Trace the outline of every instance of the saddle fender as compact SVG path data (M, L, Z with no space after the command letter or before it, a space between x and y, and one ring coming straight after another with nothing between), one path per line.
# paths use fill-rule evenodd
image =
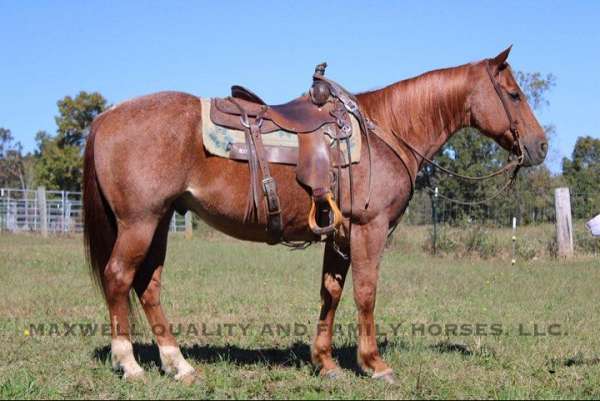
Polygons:
M329 190L331 182L331 177L330 173L331 163L329 148L325 135L321 130L311 134L298 134L299 145L298 162L296 169L296 176L298 181L305 186L311 189L312 194L318 202L324 200L324 196Z

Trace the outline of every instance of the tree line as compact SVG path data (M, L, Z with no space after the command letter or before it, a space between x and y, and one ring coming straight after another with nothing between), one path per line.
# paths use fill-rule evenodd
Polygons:
M54 133L39 131L36 135L36 149L32 152L25 152L20 142L15 140L9 128L0 128L0 187L30 189L42 185L49 189L79 191L81 187L84 146L92 120L109 106L108 102L100 93L82 91L75 96L67 96L57 101L56 129ZM522 170L514 186L508 194L488 204L467 207L455 205L444 211L443 220L449 222L458 222L474 218L484 218L491 213L513 215L519 217L523 223L552 221L553 189L560 186L567 186L579 197L573 206L575 218L585 218L600 211L600 191L597 179L600 175L600 140L587 136L580 136L571 155L562 160L562 172L553 175L546 165ZM455 134L436 159L440 164L461 174L474 176L483 175L502 166L508 158L508 153L473 129L467 128ZM423 206L430 197L428 189L436 187L446 196L466 201L475 201L483 199L496 192L506 182L501 178L477 184L451 178L431 166L426 166L418 176L416 197L425 200L416 202L415 210ZM538 110L549 105L547 94L556 84L556 78L551 74L517 72L516 76L533 109ZM546 129L552 150L555 127L547 124Z

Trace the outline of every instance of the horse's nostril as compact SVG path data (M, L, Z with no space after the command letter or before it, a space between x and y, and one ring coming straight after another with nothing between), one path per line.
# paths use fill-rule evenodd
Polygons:
M540 148L542 152L544 155L547 154L548 150L548 144L547 142L543 142L542 144L541 142Z

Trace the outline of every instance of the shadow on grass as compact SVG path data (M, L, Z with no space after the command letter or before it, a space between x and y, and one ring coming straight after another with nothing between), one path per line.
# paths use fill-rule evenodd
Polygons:
M429 348L432 350L442 354L449 353L455 353L459 354L463 356L472 356L475 354L469 348L469 347L463 344L450 342L451 341L443 341L432 345Z
M215 363L224 361L243 366L261 364L284 367L300 368L311 363L310 352L310 345L303 343L297 342L286 348L275 348L253 349L241 348L234 345L219 346L205 345L182 346L181 351L185 358L200 363ZM134 354L138 362L145 368L161 365L158 348L155 343L134 343ZM333 356L338 362L341 368L353 371L357 374L363 374L356 361L356 345L345 345L333 349ZM403 342L393 342L383 341L378 344L380 352L383 353L390 349L408 350L408 345ZM96 348L93 354L93 358L105 364L110 358L110 346Z
M560 368L583 367L590 367L600 365L600 357L585 358L583 354L579 353L572 357L560 358L553 358L548 361L548 372L551 374L555 374Z

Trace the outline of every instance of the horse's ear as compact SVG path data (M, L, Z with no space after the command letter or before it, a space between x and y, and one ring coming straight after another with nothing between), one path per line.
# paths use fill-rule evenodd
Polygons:
M512 44L510 46L495 57L490 60L492 65L496 67L499 70L505 69L507 65L506 63L506 59L507 61L509 55L512 48Z

